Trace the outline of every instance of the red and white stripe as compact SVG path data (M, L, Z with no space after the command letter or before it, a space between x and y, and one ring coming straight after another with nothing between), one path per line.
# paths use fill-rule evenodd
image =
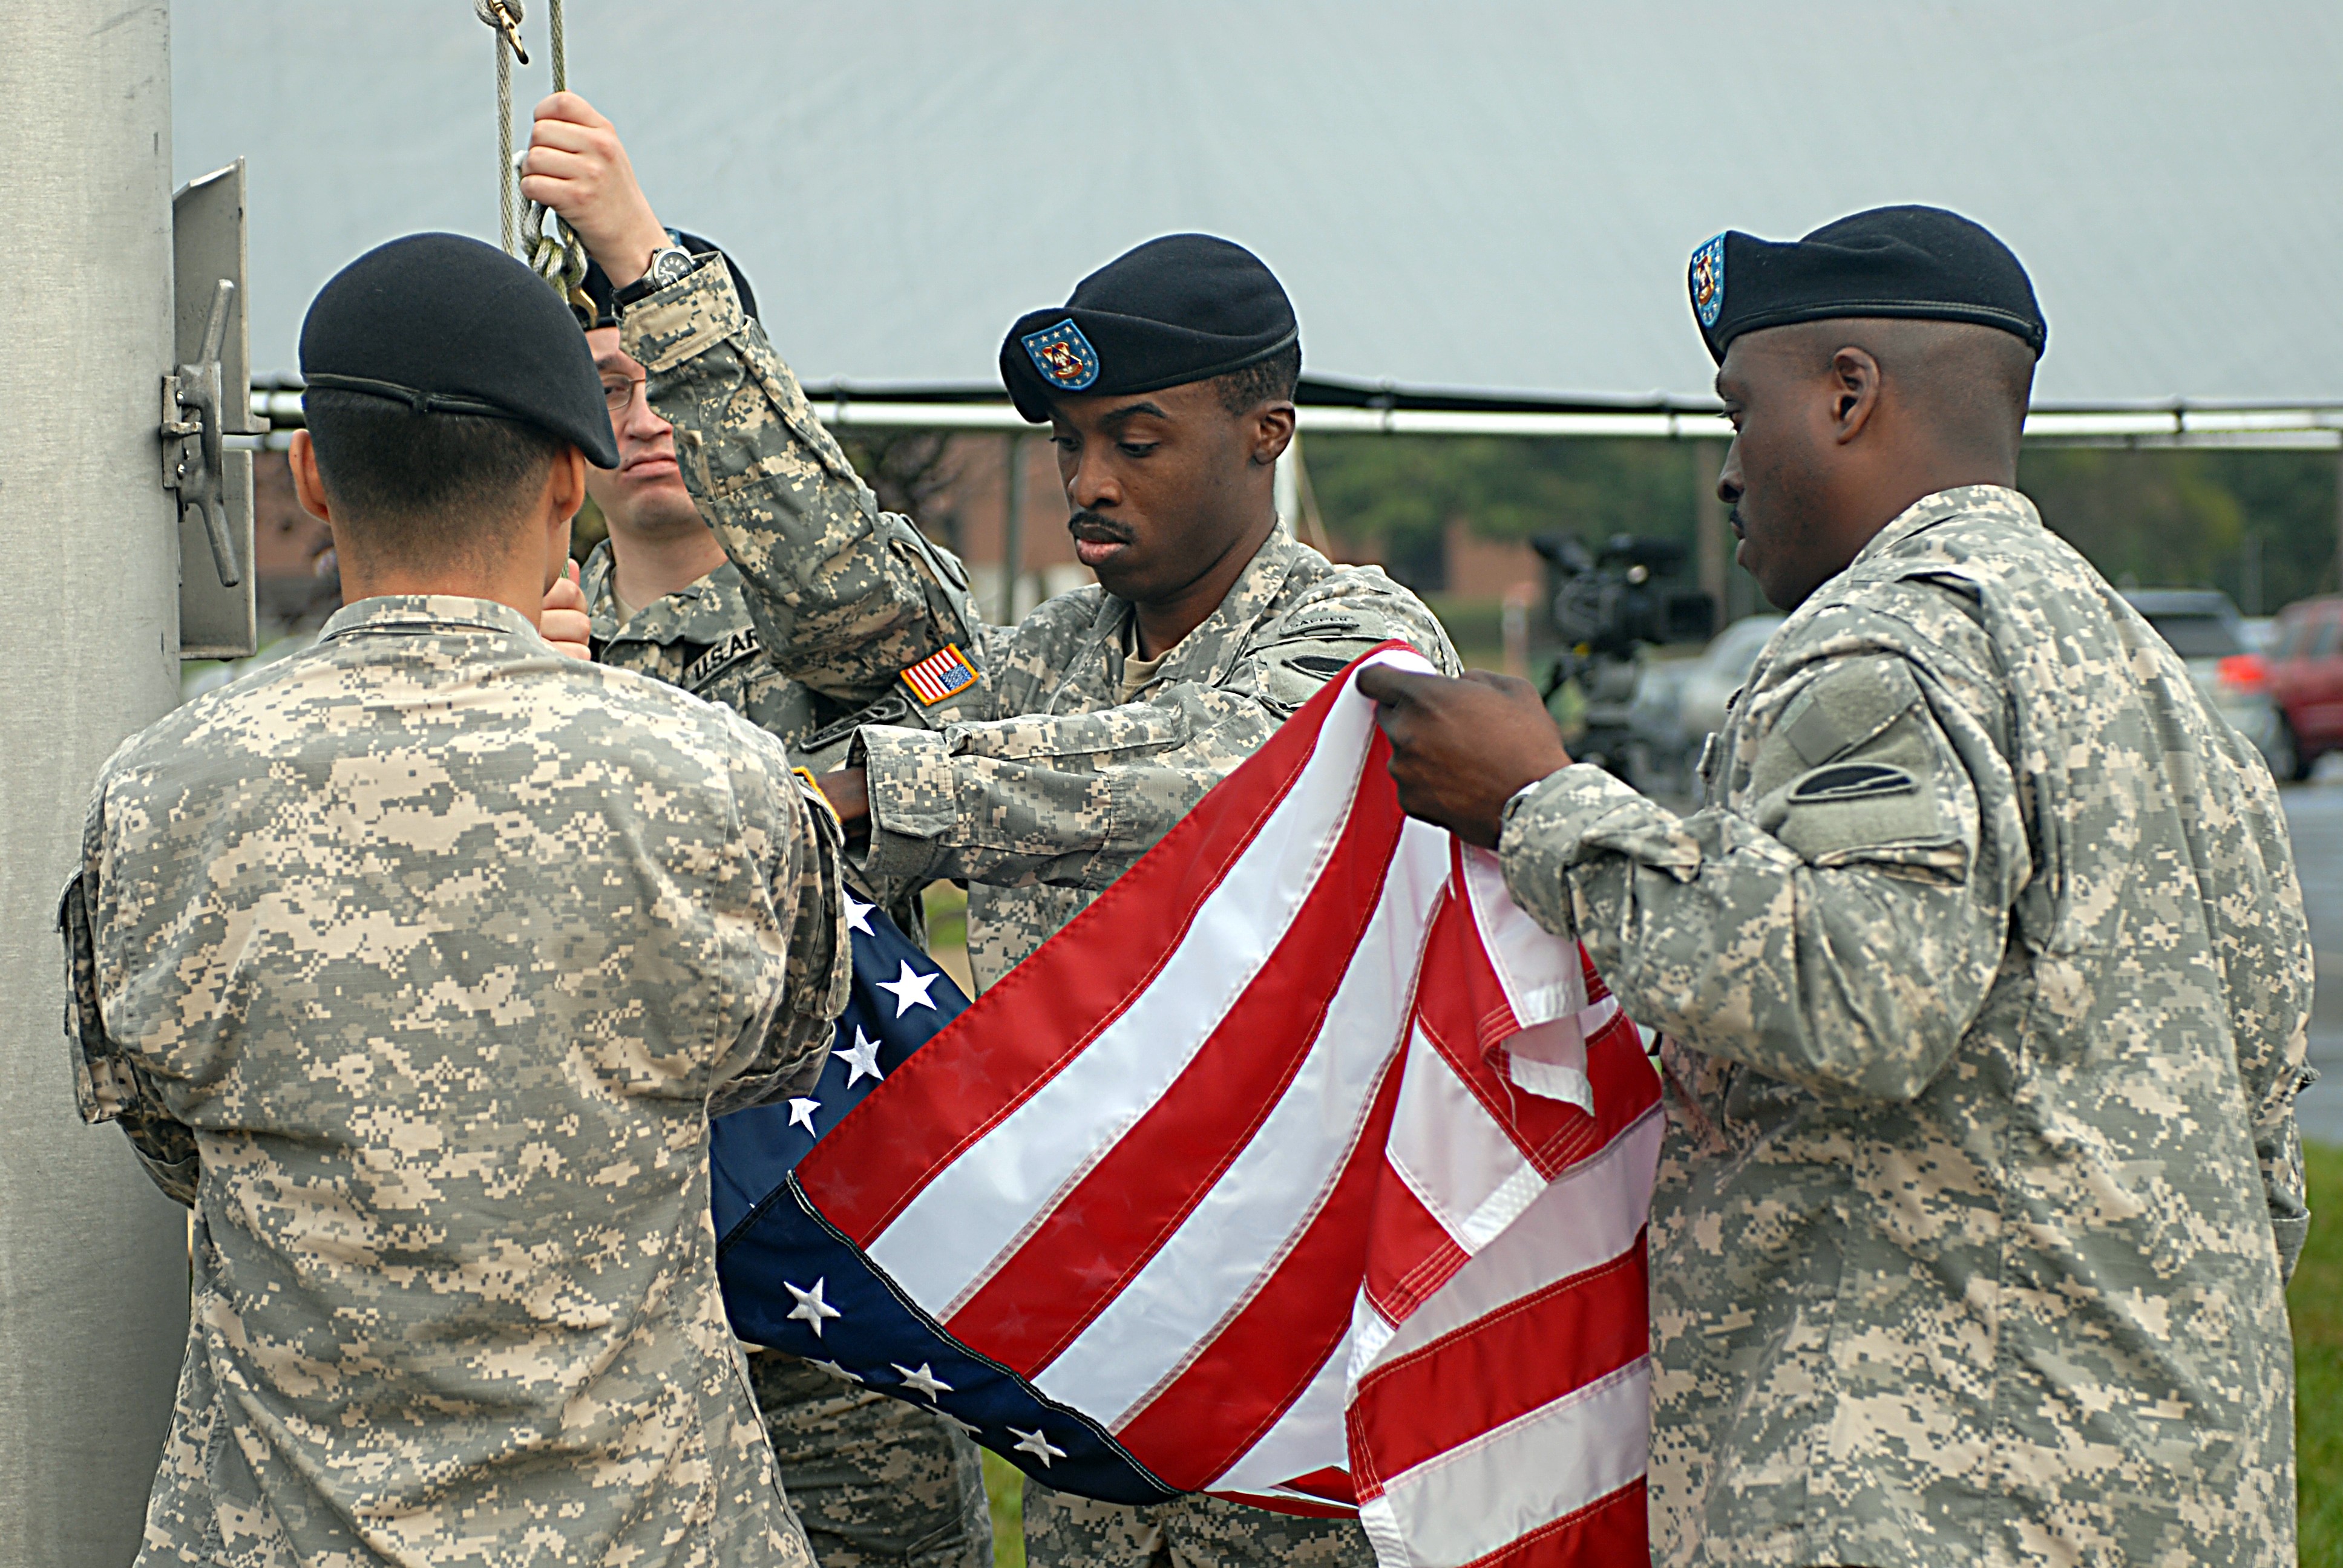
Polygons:
M1100 1422L1165 1482L1302 1513L1359 1513L1385 1566L1593 1563L1642 1548L1646 1384L1643 1231L1657 1143L1656 1084L1637 1039L1571 943L1544 933L1506 896L1493 859L1400 813L1373 711L1343 677L1332 684L1121 879L872 1094L890 1110L849 1119L799 1165L799 1181L825 1214L959 1339ZM1429 668L1396 645L1368 660Z

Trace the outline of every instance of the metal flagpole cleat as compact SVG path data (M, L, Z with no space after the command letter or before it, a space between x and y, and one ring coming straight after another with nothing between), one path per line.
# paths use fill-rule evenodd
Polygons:
M236 285L225 276L216 280L197 361L180 365L174 375L166 377L162 435L176 445L166 447L164 487L178 490L182 510L197 512L206 531L216 572L223 588L239 587L243 571L227 523L224 492L226 463L222 408L223 378L220 354Z
M183 658L239 658L255 651L257 625L254 582L252 457L248 437L266 432L268 423L251 410L246 324L245 176L241 161L191 182L173 200L175 364L161 378L162 485L176 492L179 514L179 653ZM194 564L205 554L211 558L209 572Z

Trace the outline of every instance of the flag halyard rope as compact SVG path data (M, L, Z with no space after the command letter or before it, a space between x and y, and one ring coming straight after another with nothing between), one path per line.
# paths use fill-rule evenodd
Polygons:
M563 221L539 203L528 201L516 246L515 215L521 207L515 184L518 163L512 150L511 65L516 57L523 66L530 63L518 29L523 17L523 0L474 0L476 16L496 35L500 229L503 247L530 266L585 320L591 320L594 307L581 287L588 264L582 244ZM549 0L550 60L553 90L567 91L566 45L562 0Z

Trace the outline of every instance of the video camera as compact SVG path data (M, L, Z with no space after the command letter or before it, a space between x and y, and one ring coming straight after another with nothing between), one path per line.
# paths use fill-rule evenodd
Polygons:
M1549 566L1553 624L1563 646L1583 656L1630 657L1637 645L1705 642L1715 634L1715 600L1698 588L1674 588L1656 580L1677 576L1685 562L1685 547L1670 539L1620 534L1594 552L1574 536L1543 535L1532 543Z
M1706 642L1715 633L1716 607L1706 592L1667 583L1685 566L1685 547L1669 539L1620 534L1594 551L1574 536L1547 535L1532 541L1546 563L1553 625L1562 645L1544 689L1550 705L1573 682L1583 705L1573 755L1641 785L1635 717L1640 670L1635 652L1644 645Z

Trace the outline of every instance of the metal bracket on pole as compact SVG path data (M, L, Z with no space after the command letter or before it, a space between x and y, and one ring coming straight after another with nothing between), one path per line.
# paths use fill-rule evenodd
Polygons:
M199 514L206 530L215 571L223 588L241 586L245 570L228 527L225 496L226 451L221 410L223 377L219 354L236 285L225 276L217 280L197 361L179 366L176 374L165 378L166 404L161 431L166 440L164 487L178 490L182 510Z
M241 161L181 187L173 199L176 370L162 378L163 485L176 491L180 508L179 550L180 655L182 658L235 658L256 652L257 627L255 583L252 451L226 438L266 433L266 420L255 421L250 406L246 297L245 165Z

